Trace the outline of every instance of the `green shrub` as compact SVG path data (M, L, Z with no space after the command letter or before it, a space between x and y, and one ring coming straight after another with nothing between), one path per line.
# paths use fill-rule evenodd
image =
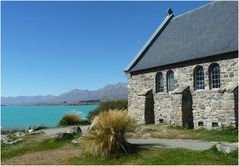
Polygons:
M97 115L101 112L103 111L114 110L126 110L128 107L128 101L126 100L117 100L113 101L109 101L101 102L101 104L94 110L90 112L89 111L88 118L90 120L91 120Z
M104 111L99 113L97 122L94 128L90 130L87 134L82 136L81 141L83 147L85 151L86 152L95 156L109 156L113 154L118 154L124 152L129 152L129 147L125 137L126 131L128 126L131 121L130 117L128 115L128 111L118 110L110 110L108 111Z
M57 141L71 140L74 138L74 134L70 133L60 133L57 135L61 134L61 136L58 136L54 139Z
M87 125L91 124L89 120L85 119L81 119L79 123L79 125Z
M60 121L59 120L58 126L64 126L79 125L86 125L91 123L87 120L83 119L81 119L79 115L75 113L70 113L65 115L64 115Z
M221 134L233 134L237 135L238 133L238 132L237 128L232 125L226 126L222 125L222 127L218 129Z

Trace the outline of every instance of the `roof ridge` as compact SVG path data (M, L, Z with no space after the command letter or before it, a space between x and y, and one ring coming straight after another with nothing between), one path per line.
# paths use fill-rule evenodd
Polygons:
M200 9L210 5L212 5L217 1L212 1L214 2L210 2L206 4L204 4L204 5L194 9L188 11L174 17L174 19L178 18L187 14L192 13Z
M219 55L223 53L234 52L232 51L238 50L238 42L237 38L238 30L235 25L238 23L238 2L224 2L220 3L218 1L205 4L203 6L187 12L176 17L172 17L166 22L169 16L167 16L144 46L138 53L125 70L125 72L133 72L176 63L195 59L204 58L215 55ZM232 57L234 57L233 53Z
M133 59L128 65L125 69L124 71L126 72L130 70L139 60L142 56L143 52L152 45L155 40L156 36L163 31L163 30L172 19L175 16L172 14L168 15L165 18L154 32L150 37L142 48L141 48Z

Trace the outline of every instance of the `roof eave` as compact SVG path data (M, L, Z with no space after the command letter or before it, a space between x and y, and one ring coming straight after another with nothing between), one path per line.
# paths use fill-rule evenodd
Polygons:
M156 30L151 36L144 46L143 46L133 59L128 65L125 69L124 72L129 72L135 65L138 61L140 59L141 59L144 54L142 53L144 52L152 45L155 40L156 36L158 36L163 30L168 24L174 16L173 14L169 14L171 15L167 15L166 17Z

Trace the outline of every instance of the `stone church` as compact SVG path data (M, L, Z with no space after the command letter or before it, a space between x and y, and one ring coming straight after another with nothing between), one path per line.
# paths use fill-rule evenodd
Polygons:
M125 70L128 80L128 107L129 111L139 123L152 124L167 124L186 127L184 128L206 128L210 129L225 126L238 126L238 2L234 1L229 2L217 1L206 4L201 7L185 13L178 16L174 16L173 12L170 8L166 17L154 33Z

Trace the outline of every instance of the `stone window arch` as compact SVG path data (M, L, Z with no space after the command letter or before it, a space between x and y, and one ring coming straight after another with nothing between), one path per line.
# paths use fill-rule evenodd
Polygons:
M194 70L194 89L197 90L203 89L205 88L204 77L204 71L202 66L196 66Z
M156 75L156 93L161 92L165 91L164 90L164 85L163 76L162 72L158 72Z
M171 70L167 72L167 90L168 92L173 91L175 87L174 82L174 75L173 70L172 72Z
M209 81L210 89L219 88L220 88L221 85L220 80L220 68L219 64L215 63L214 63L210 65L209 68Z

